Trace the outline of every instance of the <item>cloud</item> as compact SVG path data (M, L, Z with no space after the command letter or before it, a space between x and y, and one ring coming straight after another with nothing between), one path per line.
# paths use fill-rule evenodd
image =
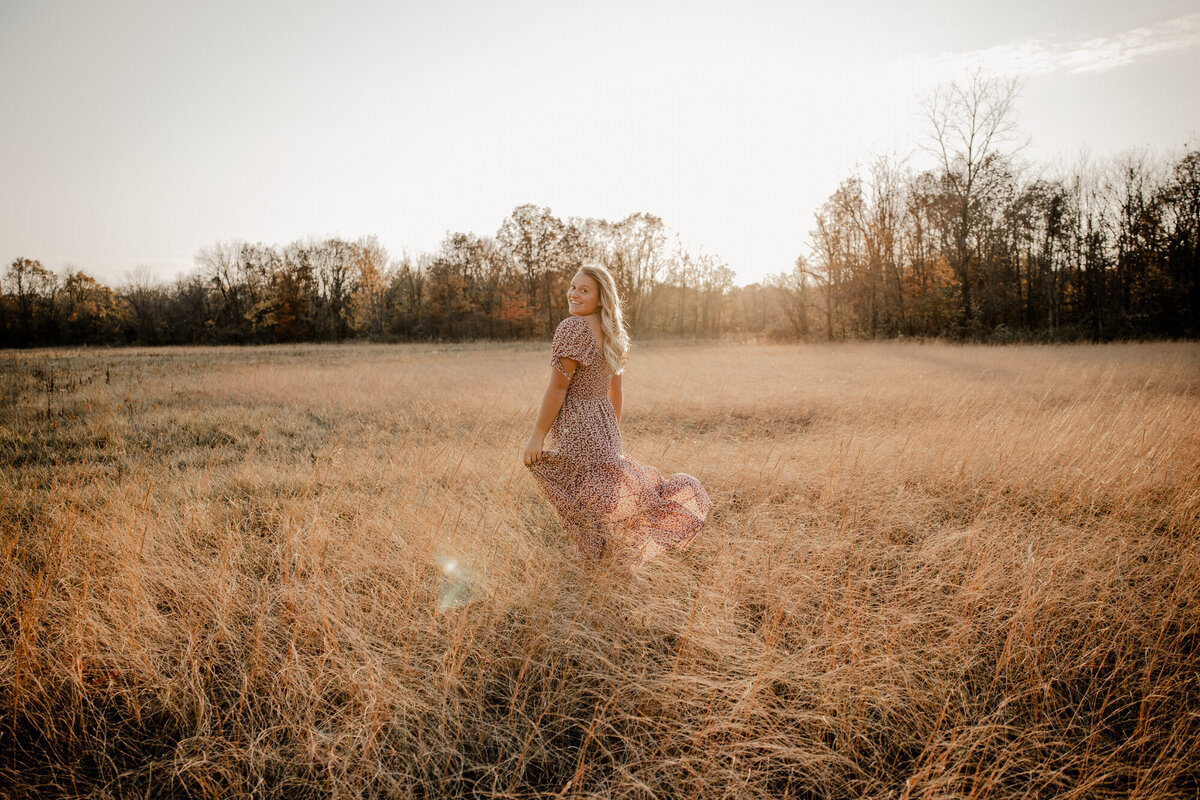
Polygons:
M927 66L939 72L948 69L956 74L977 67L994 74L1024 76L1042 75L1060 71L1074 73L1099 72L1125 65L1154 54L1200 45L1200 13L1177 18L1151 26L1134 28L1110 36L1071 41L1053 41L1037 39L960 53L944 53L923 60Z

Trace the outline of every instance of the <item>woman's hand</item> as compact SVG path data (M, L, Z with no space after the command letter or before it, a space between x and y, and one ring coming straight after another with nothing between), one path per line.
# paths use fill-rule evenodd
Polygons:
M539 462L542 457L544 438L535 434L530 436L524 447L523 460L526 466Z

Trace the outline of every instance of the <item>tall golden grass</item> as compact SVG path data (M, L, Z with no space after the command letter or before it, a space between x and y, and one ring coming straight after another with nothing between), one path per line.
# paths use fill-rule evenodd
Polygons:
M923 344L812 346L641 343L627 373L622 427L627 452L664 470L696 474L716 503L708 525L691 550L652 561L644 593L574 559L571 546L519 460L550 372L545 344L13 352L0 357L0 714L0 790L10 796L173 797L1196 797L1200 770L1200 345L1176 344L1006 348Z

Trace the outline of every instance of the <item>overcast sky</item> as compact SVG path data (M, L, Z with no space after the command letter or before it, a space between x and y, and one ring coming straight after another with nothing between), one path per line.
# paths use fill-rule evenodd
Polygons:
M1018 110L1030 157L1046 164L1074 161L1083 150L1100 159L1134 147L1175 154L1200 135L1200 8L1195 0L1008 0L987 5L951 0L912 2L657 2L653 0L424 2L168 2L0 0L0 260L30 257L57 271L70 264L116 286L138 267L166 278L191 269L197 249L222 239L282 244L305 237L376 235L393 254L436 250L448 230L492 235L517 204L549 206L557 216L620 218L636 210L658 214L688 249L718 254L747 282L786 269L806 247L815 209L856 166L879 152L907 156L926 133L918 101L939 82L962 77L975 65L1026 79Z

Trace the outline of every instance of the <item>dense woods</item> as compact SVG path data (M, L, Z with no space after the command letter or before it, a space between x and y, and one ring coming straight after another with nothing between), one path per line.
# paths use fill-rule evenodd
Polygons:
M303 341L513 338L546 335L566 313L564 288L584 260L602 262L617 278L634 334L748 335L824 339L929 336L992 340L1061 340L1196 336L1200 330L1200 152L1192 146L1173 159L1140 152L1057 170L1021 162L1012 146L1015 84L977 76L939 89L926 104L932 134L925 147L933 165L919 170L894 157L878 157L843 180L816 213L809 252L798 256L791 269L745 287L734 286L735 273L719 256L688 251L658 216L636 212L619 221L559 217L538 205L519 205L492 236L452 232L433 254L391 256L375 237L299 241L284 245L221 241L198 252L193 272L167 285L142 277L112 289L77 269L55 274L34 259L16 258L6 269L0 301L0 345L257 343Z
M18 258L6 270L0 325L7 346L96 343L186 344L334 341L356 338L390 341L414 339L517 338L547 333L567 314L564 289L581 262L596 259L612 271L626 300L627 323L635 330L713 335L733 330L761 331L771 319L771 292L763 287L734 289L734 272L718 257L685 252L658 217L639 212L615 223L597 219L558 219L547 209L525 204L515 209L494 236L449 233L437 253L392 257L373 235L353 241L338 239L299 241L282 246L236 242L217 243L196 254L196 270L168 285L138 278L115 290L76 270L56 276L37 261Z

